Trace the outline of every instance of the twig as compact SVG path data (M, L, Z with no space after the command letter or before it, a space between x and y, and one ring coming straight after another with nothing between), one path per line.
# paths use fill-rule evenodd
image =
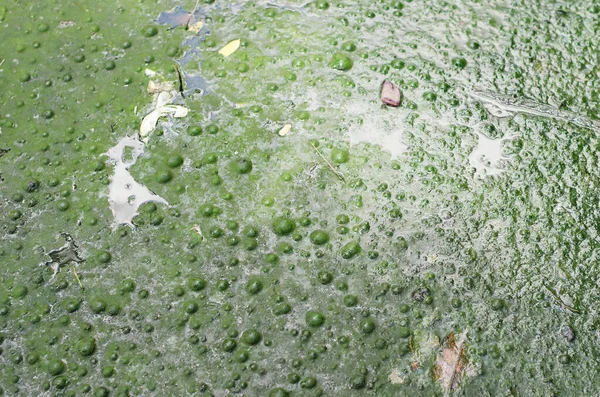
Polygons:
M335 174L337 177L345 183L345 179L344 178L330 163L317 148L312 142L309 142L316 152L321 158Z
M183 84L183 80L181 71L178 63L175 63L175 65L176 71L178 75L179 87L179 91L183 98L185 98Z
M84 290L84 288L77 273L73 267L73 271L75 278L76 278L81 289Z
M186 24L186 29L189 29L190 21L191 21L193 16L196 11L199 4L199 0L197 0L193 10L190 14L190 15Z
M571 311L571 312L579 314L581 312L580 311L576 309L565 304L550 288L545 285L544 284L544 288L553 296L556 301L560 304L561 308Z

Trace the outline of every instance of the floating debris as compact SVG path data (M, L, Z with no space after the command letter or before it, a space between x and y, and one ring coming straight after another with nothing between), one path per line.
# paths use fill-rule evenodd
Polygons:
M442 386L447 395L459 387L462 379L466 375L473 376L475 371L475 367L469 364L465 355L465 346L467 331L465 331L457 341L455 338L454 333L450 333L446 338L444 342L444 347L433 368L434 379L438 381Z
M510 116L516 113L521 113L541 117L550 118L579 126L600 133L600 122L594 120L570 111L561 110L549 105L544 104L531 100L523 98L515 98L511 96L482 91L473 91L470 95L474 98L482 102L484 106L493 116L501 118Z
M239 47L240 45L240 39L235 39L230 42L218 51L223 57L227 57L234 53Z
M203 27L204 25L204 22L203 21L199 21L193 24L188 27L188 30L193 32L198 34Z
M144 143L135 137L123 137L116 146L110 148L106 154L115 165L114 173L110 180L108 199L109 203L114 219L113 230L120 224L125 224L129 226L133 229L135 228L132 222L133 218L138 214L139 207L143 204L151 201L163 204L168 205L166 200L150 191L147 187L135 180L128 170L137 160L144 150ZM131 160L127 161L124 159L126 147L132 150L129 154Z
M291 124L286 124L284 127L279 130L278 134L283 137L289 133L291 129Z
M550 294L555 300L558 305L564 310L567 310L573 313L579 314L580 310L568 305L559 297L557 293L547 286L545 284L544 287Z
M572 342L575 338L575 334L573 329L568 325L563 325L560 330L560 332L561 336L569 342Z
M384 80L381 87L381 101L388 106L397 107L399 106L402 98L402 95L398 87L388 80Z
M68 21L62 21L58 24L58 28L61 29L69 27L75 26L76 23L75 22L71 20L66 20Z
M310 144L316 152L321 158L335 174L339 179L345 183L345 179L331 164L323 155L318 149L312 142L309 142Z
M169 92L174 90L175 88L173 84L169 82L162 82L151 80L150 80L147 87L147 91L149 94L153 94L163 92Z
M81 289L83 290L84 288L82 284L78 274L77 273L75 269L73 269L73 273Z
M70 262L80 263L84 261L79 255L77 251L78 247L74 241L71 235L67 233L61 233L61 236L65 238L66 242L62 247L51 251L47 254L51 260L44 263L49 266L54 270L53 276L57 274L61 266L68 264Z
M159 74L155 71L147 68L144 71L145 75L148 77L154 77L158 75Z
M180 67L178 63L175 63L175 67L178 77L178 84L179 82L178 90L182 96L184 98L185 98L184 91L184 84L182 74Z
M388 378L391 384L402 384L404 383L404 379L401 375L401 374L396 368L392 369L391 373Z
M197 225L193 225L193 227L189 230L192 230L196 232L199 236L203 237L202 231L201 230L199 226Z
M171 114L175 117L180 118L187 116L189 109L182 106L176 105L168 105L157 108L144 117L140 127L140 137L143 139L147 137L156 127L159 118L167 115Z

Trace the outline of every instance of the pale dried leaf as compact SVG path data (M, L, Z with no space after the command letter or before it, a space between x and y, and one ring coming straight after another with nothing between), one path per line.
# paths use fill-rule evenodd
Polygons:
M291 124L286 124L284 127L279 130L278 134L283 137L289 133L291 129Z
M240 39L235 39L230 42L218 51L219 53L225 57L228 57L238 49L240 45Z
M156 127L159 118L167 115L171 114L175 117L179 118L184 117L188 114L189 109L178 105L168 105L157 108L144 117L140 127L140 137L144 138L150 134Z
M156 71L146 68L144 71L145 75L149 77L153 77L157 75L158 73Z
M198 33L202 28L204 25L203 21L199 21L189 26L188 30L194 32L194 33Z
M472 371L468 370L469 365L465 356L465 346L467 331L464 331L457 341L453 333L449 334L445 341L443 349L434 366L434 377L442 386L447 395L458 388L464 375L470 374Z
M402 378L401 374L398 370L394 368L388 378L391 384L403 384L404 382L404 378Z
M173 91L174 87L172 83L166 82L162 82L150 80L147 87L147 91L149 94L153 94L166 91Z

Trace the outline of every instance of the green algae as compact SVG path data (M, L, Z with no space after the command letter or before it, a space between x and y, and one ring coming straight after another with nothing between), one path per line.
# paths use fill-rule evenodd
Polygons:
M123 1L116 5L54 1L27 6L8 1L0 10L4 31L1 56L0 183L2 283L0 287L0 386L5 395L166 395L437 395L443 391L430 375L445 335L467 331L467 355L480 371L464 379L457 395L583 395L597 388L597 231L598 139L592 127L599 112L598 92L587 84L599 71L593 60L598 8L575 2L567 9L546 1L534 8L521 4L382 2L257 3L200 2L207 29L199 34L154 23L159 14L179 4ZM104 154L125 136L134 136L153 99L146 92L148 67L176 85L178 60L185 77L201 76L207 87L175 100L191 109L187 118L160 122L130 174L167 203L144 203L132 224L115 227L107 196L114 167ZM71 234L83 262L65 261L56 275L43 263L65 243L61 233ZM398 109L383 108L377 98L382 79L389 79L400 87L406 98ZM496 114L476 94L483 91L497 103L520 105ZM216 50L239 37L241 48L225 59ZM314 151L334 161L344 184ZM277 133L288 122L293 127L283 138ZM490 154L490 148L499 150L502 162ZM567 325L574 337L563 336Z

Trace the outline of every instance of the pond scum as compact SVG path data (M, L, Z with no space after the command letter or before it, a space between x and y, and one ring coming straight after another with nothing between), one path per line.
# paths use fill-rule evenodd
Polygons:
M34 2L0 1L0 377L0 393L9 396L445 396L592 396L600 393L599 241L599 54L600 4L596 1L386 1L130 1L104 2L55 0Z

